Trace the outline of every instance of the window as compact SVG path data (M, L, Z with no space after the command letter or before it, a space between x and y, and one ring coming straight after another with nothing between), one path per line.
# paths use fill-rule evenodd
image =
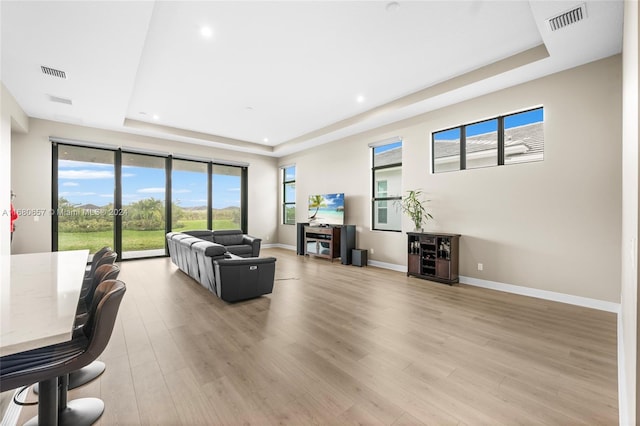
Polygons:
M127 259L152 256L161 256L165 254L166 212L165 208L166 158L133 153L126 153L122 152L122 209L128 213L122 216L122 259Z
M54 158L57 164L52 181L54 197L52 206L56 213L52 215L52 241L54 251L88 249L92 254L105 246L114 247L114 222L115 155L114 151L96 148L62 145L54 146Z
M296 220L295 201L295 175L296 171L295 166L282 167L282 172L283 190L282 194L283 200L283 224L295 224Z
M207 218L208 194L208 167L207 163L188 160L174 159L172 167L172 207L171 205L172 218L171 229L174 231L201 230L208 229Z
M57 213L52 216L52 251L86 249L93 253L105 246L113 247L120 259L166 255L165 233L171 230L179 231L201 229L247 229L247 169L246 165L219 164L205 160L187 160L139 152L126 152L114 146L86 146L63 143L52 138L52 209Z
M235 166L214 164L212 168L212 229L243 229L241 218L242 218L242 168Z
M543 107L502 116L480 122L463 125L457 127L436 132L432 136L432 169L433 173L536 161L542 161L544 156Z
M397 209L391 208L394 202L401 199L402 167L402 142L396 139L392 142L385 142L372 145L372 179L373 183L372 190L372 229L377 230L401 231L401 212Z

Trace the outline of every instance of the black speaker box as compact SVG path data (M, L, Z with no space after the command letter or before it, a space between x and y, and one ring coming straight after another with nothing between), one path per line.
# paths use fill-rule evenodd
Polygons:
M305 253L304 242L304 227L309 225L309 223L301 223L299 222L295 225L297 225L297 255L304 255Z
M352 249L356 248L356 229L355 225L344 225L341 227L340 238L340 251L341 263L345 265L350 265L352 262Z

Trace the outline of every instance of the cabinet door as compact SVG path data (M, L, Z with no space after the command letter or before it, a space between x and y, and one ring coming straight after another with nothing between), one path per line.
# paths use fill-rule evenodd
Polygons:
M413 274L420 274L420 255L416 254L409 254L408 257L408 273Z
M436 276L439 278L446 279L450 279L450 261L441 259L436 260Z

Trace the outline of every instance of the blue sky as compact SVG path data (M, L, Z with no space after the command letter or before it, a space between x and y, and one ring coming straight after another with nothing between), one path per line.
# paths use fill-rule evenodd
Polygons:
M67 160L59 160L58 165L59 196L63 197L75 204L94 204L100 207L112 202L115 183L113 165ZM123 206L136 201L146 198L164 199L165 171L161 169L126 166L122 166L122 174ZM207 206L207 181L206 174L186 171L174 171L172 176L173 190L173 198L181 207ZM221 208L240 205L240 176L214 175L214 208Z

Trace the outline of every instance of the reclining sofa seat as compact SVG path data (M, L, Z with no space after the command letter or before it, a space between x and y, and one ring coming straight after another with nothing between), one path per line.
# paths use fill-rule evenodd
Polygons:
M272 292L275 272L275 257L260 258L256 257L244 258L228 252L226 247L219 244L183 233L170 232L166 236L169 252L173 263L208 290L227 302L233 302L261 296ZM206 237L208 234L200 234Z
M242 230L216 230L212 231L206 230L196 230L192 231L186 231L182 233L199 238L203 240L213 242L225 246L228 252L241 257L258 257L260 251L261 239L243 233Z

